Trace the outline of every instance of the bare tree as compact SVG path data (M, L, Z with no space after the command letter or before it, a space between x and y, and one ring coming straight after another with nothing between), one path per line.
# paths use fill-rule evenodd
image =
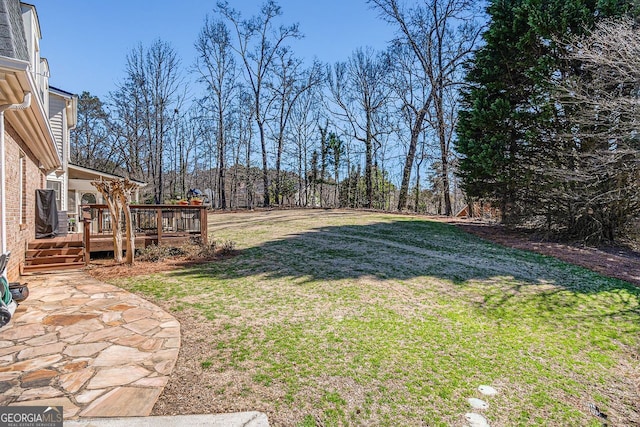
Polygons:
M233 49L238 53L244 66L246 80L253 94L254 108L254 117L259 131L262 154L264 197L264 206L270 206L268 166L265 123L266 124L268 111L273 98L268 92L266 85L271 68L280 49L284 47L287 40L301 37L297 24L276 27L275 19L283 14L280 7L274 0L268 0L262 5L260 14L247 20L242 19L240 13L229 6L227 1L217 3L220 12L234 27L237 44L233 44Z
M309 199L309 171L308 169L310 162L309 156L312 151L313 138L319 118L320 111L320 87L316 86L310 90L303 93L292 107L289 130L290 138L293 142L291 149L291 155L295 160L298 184L297 186L298 200L297 202L298 206L307 206Z
M342 156L345 150L344 143L335 132L331 132L328 137L328 150L331 154L331 159L334 169L334 179L335 183L334 196L334 207L340 207L339 194L340 172L340 168L342 165Z
M274 110L273 131L276 147L276 151L274 200L277 204L281 203L280 197L282 192L281 172L282 158L286 133L293 108L300 96L321 82L322 74L320 64L316 62L307 70L302 70L302 61L294 57L290 49L283 47L277 51L272 67L273 78L268 85L273 95L273 102L272 106Z
M432 104L431 86L428 79L424 77L423 69L417 62L411 48L400 42L395 42L390 49L390 53L394 59L394 70L391 84L396 95L400 101L401 116L408 129L408 139L404 164L402 171L402 178L397 209L401 211L406 208L410 181L414 164L415 163L419 137L423 132L427 123L427 116ZM403 133L407 132L403 125Z
M320 134L320 150L319 154L320 158L319 174L316 178L316 180L319 184L319 201L320 207L325 207L324 198L325 194L324 190L324 186L326 181L326 176L328 153L328 121L324 127L318 125L318 130Z
M376 53L371 48L356 50L347 63L339 61L328 74L328 83L333 100L338 106L340 110L333 113L348 123L350 136L365 144L365 172L366 194L365 207L371 208L373 200L373 164L374 144L379 137L389 130L383 129L380 125L384 118L382 112L389 97L389 89L385 82L388 75L389 65L388 58L382 53Z
M559 107L559 119L566 124L565 131L558 135L560 144L556 144L555 165L550 167L549 162L544 162L549 190L549 203L554 207L547 220L565 229L571 234L589 241L615 240L621 231L640 215L640 137L638 133L638 117L640 113L640 34L632 20L608 20L597 24L591 35L574 38L568 46L566 59L578 65L580 72L571 78L565 78L555 82L558 89L555 101Z
M198 147L204 138L202 128L200 121L200 110L197 104L193 104L189 108L187 112L182 114L176 108L174 138L177 154L177 179L179 186L178 190L181 197L185 196L194 183L194 176L197 162L196 159Z
M254 104L249 93L245 90L241 90L238 98L237 107L237 112L238 140L239 144L244 144L245 148L244 154L245 156L244 182L246 206L249 211L255 206L255 189L254 180L252 175L251 160L253 134L255 130L252 124L254 117Z
M112 130L115 143L124 158L124 165L129 176L145 182L148 178L148 172L145 166L148 158L148 136L145 131L143 116L143 103L139 91L135 90L135 85L133 81L127 79L117 90L109 94L110 102L110 109L112 120Z
M122 263L122 213L124 212L125 219L126 235L127 264L133 265L135 246L135 235L132 223L132 219L129 205L131 201L132 194L139 186L128 179L104 179L106 180L92 181L91 183L102 195L107 204L111 218L114 249L114 258L116 262Z
M109 116L101 100L87 92L83 92L78 99L78 112L77 125L71 132L71 147L70 159L73 164L96 169L111 173L115 172L117 168L122 166L122 154L114 143Z
M212 21L207 18L196 43L196 49L199 55L195 67L199 74L199 81L206 83L210 96L215 119L218 165L217 163L218 183L217 181L219 205L222 209L227 209L226 182L226 166L225 162L226 152L226 140L227 128L225 118L232 106L233 98L236 94L237 85L236 81L237 73L235 61L233 54L230 33L224 21L220 20Z
M136 150L135 159L139 164L131 165L132 170L142 169L143 178L152 184L153 198L156 203L162 203L164 187L163 182L165 150L174 110L180 106L183 81L180 72L180 62L174 49L167 43L157 39L148 49L140 45L131 51L127 57L126 74L125 81L119 87L114 96L117 112L121 113L118 117L124 138L124 146L132 147ZM146 143L144 147L139 146L141 142Z
M423 0L413 7L407 7L402 0L368 0L380 13L382 18L396 27L399 35L394 42L394 49L401 74L405 74L400 80L404 89L399 90L403 103L403 107L411 113L412 118L410 142L404 167L398 205L399 211L406 207L409 184L419 137L429 111L433 110L432 119L430 125L435 129L440 149L442 189L445 207L444 212L446 216L452 213L449 184L450 137L454 124L447 120L446 96L449 87L458 84L461 80L460 74L462 65L476 47L482 29L477 20L477 3L472 0Z

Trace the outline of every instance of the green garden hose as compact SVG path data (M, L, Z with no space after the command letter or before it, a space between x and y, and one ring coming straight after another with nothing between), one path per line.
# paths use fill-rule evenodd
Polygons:
M6 278L2 276L0 276L0 291L2 298L1 298L5 305L9 305L11 303L12 299L12 295L10 291L8 282Z

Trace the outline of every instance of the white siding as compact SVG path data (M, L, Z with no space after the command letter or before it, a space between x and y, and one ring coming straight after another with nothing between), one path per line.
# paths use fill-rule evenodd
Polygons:
M63 117L65 106L65 100L60 97L51 95L49 99L49 103L50 125L55 138L57 151L62 162L64 159L64 155L63 148L65 140L64 118Z

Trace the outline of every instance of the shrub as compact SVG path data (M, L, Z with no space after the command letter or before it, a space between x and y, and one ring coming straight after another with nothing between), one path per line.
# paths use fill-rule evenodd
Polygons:
M141 261L158 262L169 258L186 255L186 253L184 249L180 247L150 245L140 251L136 258Z
M235 242L230 240L225 240L213 239L209 245L204 245L198 242L189 242L177 247L173 246L165 246L151 245L137 252L136 258L141 261L152 262L159 262L169 258L184 257L195 260L205 258L214 258L220 255L227 255L233 253L235 249Z

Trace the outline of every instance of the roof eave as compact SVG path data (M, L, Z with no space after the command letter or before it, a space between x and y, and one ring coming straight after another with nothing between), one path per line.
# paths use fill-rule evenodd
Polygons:
M49 122L47 114L40 97L39 90L32 76L28 62L11 58L0 56L0 73L3 77L0 82L0 88L3 95L0 103L14 104L22 102L25 93L32 92L32 100L30 106L24 110L10 110L5 113L5 117L39 161L43 171L48 172L61 167L61 160L58 155L54 137Z
M89 174L93 174L97 177L94 179L98 179L102 177L116 179L124 179L124 177L112 174L81 166L69 163L67 166L69 171L77 171ZM133 179L129 178L129 180L141 187L147 186L147 183ZM77 178L80 179L85 179L83 178Z

